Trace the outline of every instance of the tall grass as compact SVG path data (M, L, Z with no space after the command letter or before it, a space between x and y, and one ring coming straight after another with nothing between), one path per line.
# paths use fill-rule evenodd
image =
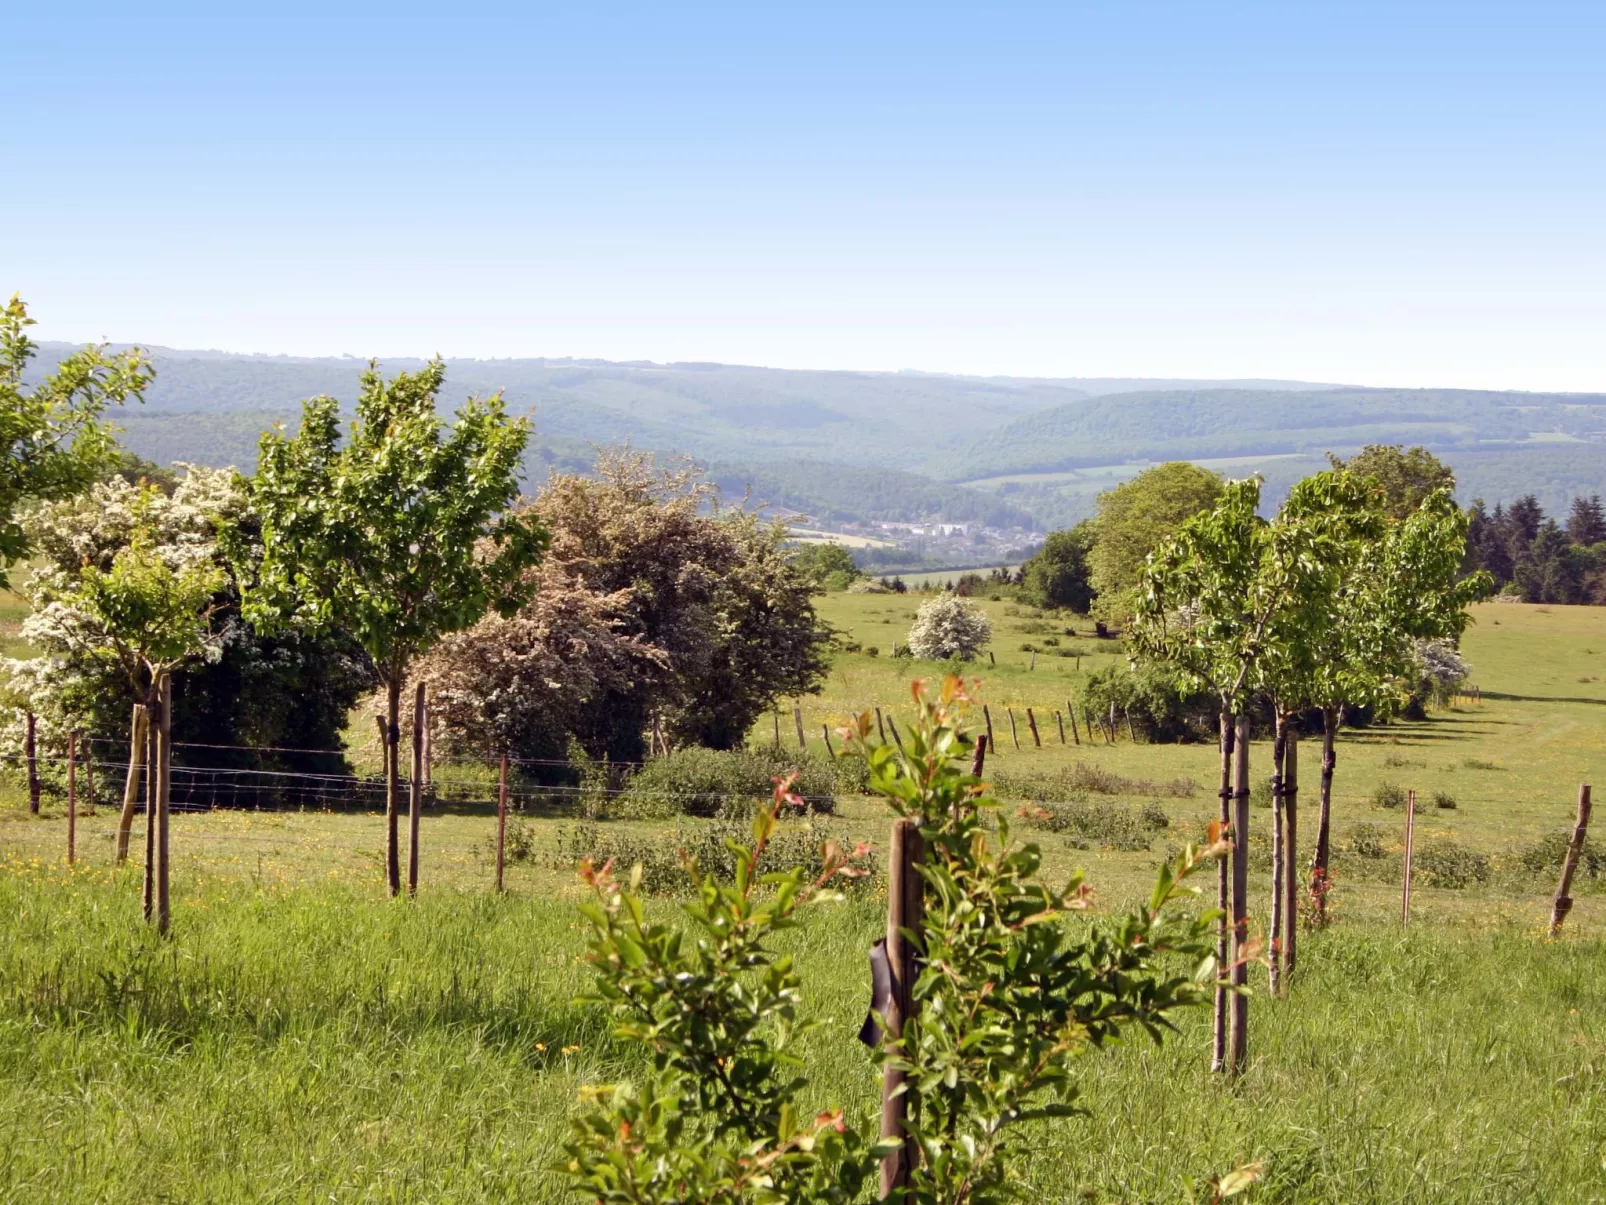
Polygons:
M0 1201L562 1201L563 1181L550 1171L577 1088L639 1069L642 1052L614 1045L591 1010L571 1002L584 985L583 934L571 903L451 892L400 904L335 884L256 891L236 878L189 885L173 941L155 942L140 923L133 876L14 865L0 871L0 913L8 923L0 960ZM1606 1193L1597 1069L1606 1071L1606 953L1596 941L1546 943L1519 929L1494 923L1460 932L1352 925L1306 936L1291 998L1254 1001L1250 1073L1230 1090L1205 1072L1206 1017L1190 1016L1164 1050L1140 1043L1083 1061L1086 1117L1045 1125L1025 1178L1041 1201L1182 1201L1182 1181L1264 1158L1269 1178L1253 1200L1303 1202L1592 1200ZM817 907L787 940L805 976L807 1013L820 1022L804 1049L814 1105L841 1103L862 1118L875 1107L869 1060L853 1039L868 999L863 953L881 926L881 904L871 901Z

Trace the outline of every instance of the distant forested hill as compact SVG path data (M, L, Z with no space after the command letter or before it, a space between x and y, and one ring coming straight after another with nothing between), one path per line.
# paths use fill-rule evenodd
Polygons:
M753 496L826 519L979 521L995 526L1064 525L1090 513L1097 493L1152 462L1175 458L1203 461L1230 475L1262 472L1274 497L1331 451L1347 454L1367 442L1424 443L1458 470L1463 500L1482 495L1492 504L1534 491L1554 511L1575 493L1606 492L1606 395L1354 388L1280 381L1167 381L1133 378L974 378L908 373L811 372L709 364L644 364L534 359L449 362L445 404L501 388L514 411L533 411L537 432L527 475L588 464L592 445L622 442L711 464L729 495L751 484ZM276 421L295 423L301 399L322 393L353 401L364 362L354 359L307 359L155 350L158 377L147 402L117 415L131 448L159 462L182 460L253 467L260 432ZM68 347L46 344L35 369L45 371ZM384 362L384 371L418 368L420 360ZM978 486L965 491L934 484L932 478Z

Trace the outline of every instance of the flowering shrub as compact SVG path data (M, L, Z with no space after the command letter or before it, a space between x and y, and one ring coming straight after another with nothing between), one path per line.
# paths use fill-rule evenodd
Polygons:
M977 607L954 595L942 595L921 605L908 635L908 650L914 657L931 660L957 659L967 661L975 659L991 638L991 625L986 615Z

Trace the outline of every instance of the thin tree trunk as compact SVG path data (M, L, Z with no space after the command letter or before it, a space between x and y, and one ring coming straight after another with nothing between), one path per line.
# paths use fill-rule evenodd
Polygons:
M1329 870L1331 829L1331 804L1332 784L1336 766L1336 735L1341 718L1341 710L1336 707L1325 707L1323 711L1323 748L1320 780L1317 836L1310 869L1310 891L1315 907L1317 924L1325 924L1327 917L1327 898L1330 886Z
M1299 926L1298 903L1298 795L1299 789L1298 766L1299 728L1296 722L1290 726L1285 747L1283 775L1285 837L1284 914L1284 992L1295 971Z
M171 729L172 695L170 676L163 672L159 685L159 699L156 723L157 738L155 742L156 764L156 893L155 920L158 933L165 936L170 930L170 835L169 812L170 807L172 734Z
M387 887L392 898L399 895L401 886L399 844L399 716L401 682L398 674L393 670L387 683L387 707L385 741L386 805L387 842L386 849Z
M1287 718L1281 707L1274 703L1275 725L1272 757L1271 792L1272 814L1271 837L1272 884L1269 916L1270 944L1268 968L1270 993L1274 996L1280 994L1282 964L1281 955L1285 934L1284 900L1286 896L1284 878L1287 869L1284 840L1284 804L1283 761L1286 748Z
M1239 714L1236 724L1234 760L1232 896L1233 941L1231 982L1238 990L1232 993L1229 1003L1229 1046L1227 1064L1229 1076L1235 1078L1243 1073L1247 1059L1248 998L1244 990L1247 983L1249 806L1250 793L1249 718Z
M425 756L426 686L421 682L416 686L413 713L412 752L409 787L409 810L408 814L409 834L407 886L409 896L417 896L419 861L419 831L423 797L424 760Z
M41 790L37 767L36 731L38 717L30 710L25 716L25 748L26 770L30 814L38 815L40 811Z
M144 704L135 703L132 710L130 752L121 811L117 825L115 863L121 867L127 860L132 828L138 805L140 783L146 745L147 710Z
M144 878L142 899L144 919L149 923L155 917L156 843L156 810L158 766L158 711L160 703L154 683L151 696L146 705L147 717L145 740L144 810L145 816Z
M496 891L500 893L504 888L504 872L506 825L508 797L508 777L509 761L508 754L504 751L501 757L499 769L497 844L496 851Z
M1223 979L1228 973L1228 925L1230 859L1222 858L1217 860L1217 905L1220 915L1218 923L1216 956L1218 979L1214 1000L1212 1071L1220 1072L1225 1069L1227 1023L1227 993ZM1231 779L1235 738L1235 719L1229 710L1223 709L1220 714L1220 739L1221 761L1219 800L1219 820L1221 831L1225 835L1231 822Z
M69 865L76 862L77 791L76 786L77 752L77 730L71 730L68 737L67 792L68 823L67 838L67 858Z

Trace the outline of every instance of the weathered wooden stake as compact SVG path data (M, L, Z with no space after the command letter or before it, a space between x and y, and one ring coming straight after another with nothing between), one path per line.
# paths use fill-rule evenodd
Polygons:
M996 660L993 651L989 649L988 652L990 666L996 666Z
M423 795L424 755L424 726L426 715L426 686L421 681L416 687L413 713L412 758L410 769L408 822L409 836L407 871L407 889L409 896L417 896L419 861L419 837Z
M68 815L67 838L67 858L69 865L76 862L76 832L77 810L76 779L77 755L77 730L69 731L68 742L68 764L67 801Z
M1225 1071L1228 1021L1228 995L1223 980L1228 973L1229 943L1230 859L1217 858L1217 908L1221 919L1217 922L1216 947L1217 981L1214 998L1211 1071L1218 1072ZM1220 714L1219 746L1220 750L1219 829L1223 835L1229 833L1232 820L1232 774L1235 746L1235 719L1225 708Z
M903 818L893 822L889 853L888 905L886 952L892 980L883 1040L894 1045L900 1040L904 1021L913 1011L912 990L917 973L918 937L923 918L923 883L918 867L923 857L923 844L917 819ZM908 1098L903 1089L905 1078L901 1071L889 1066L883 1075L881 1134L883 1141L903 1141L900 1147L883 1158L880 1178L881 1200L903 1200L919 1149L905 1131Z
M1064 718L1062 713L1056 708L1055 715L1059 736L1062 746L1067 744L1065 732Z
M984 734L977 736L971 769L971 776L979 778L983 775L986 752L990 742Z
M996 750L996 741L994 737L992 721L989 708L984 704L983 709L984 719L987 731L988 745Z
M496 891L500 893L504 890L504 873L506 829L508 798L508 781L509 757L505 750L501 756L499 770L497 843L496 850Z
M1284 989L1296 966L1299 922L1298 907L1298 734L1298 727L1290 725L1284 757L1284 846L1285 864L1284 939L1283 943Z
M896 728L892 714L889 712L886 716L886 724L889 731L891 732L894 742L902 753L903 748L900 736Z
M1247 985L1249 808L1250 791L1249 774L1249 721L1247 716L1238 716L1235 736L1233 810L1233 853L1231 879L1231 903L1233 928L1231 982L1238 990L1230 995L1227 1072L1233 1079L1242 1074L1247 1058L1248 996L1242 989Z
M1073 741L1076 745L1080 746L1080 735L1074 705L1074 697L1067 699L1067 713L1071 721Z
M1272 884L1269 914L1269 957L1268 962L1269 990L1274 997L1281 992L1282 948L1285 927L1284 908L1284 877L1288 867L1285 861L1283 764L1286 748L1287 718L1280 709L1276 709L1271 776L1271 846Z
M1122 708L1127 726L1130 740L1133 744L1137 743L1134 725L1129 709Z
M836 755L830 736L829 724L822 724L822 734L827 750L829 758L835 759Z
M1560 879L1553 903L1548 932L1551 937L1556 936L1571 909L1573 902L1569 894L1572 880L1586 839L1591 810L1591 785L1581 783L1579 790L1576 822L1566 851Z
M774 744L777 749L781 747L780 726L780 712L777 710L773 712L774 728Z
M1029 671L1034 671L1035 669L1036 649L1034 648L1030 654Z
M794 706L793 710L799 749L806 749L806 742L800 706Z
M1414 822L1416 793L1411 789L1407 794L1403 864L1402 907L1402 926L1408 925L1411 899L1412 875L1414 848Z
M149 923L155 919L155 899L157 827L158 733L160 699L158 693L147 709L145 768L143 791L146 828L145 839L142 905L144 919Z
M1027 706L1026 711L1029 727L1034 743L1034 747L1041 748L1041 741L1032 708Z
M159 934L166 935L170 928L170 828L169 817L171 782L172 716L172 693L170 676L163 672L158 686L159 700L155 726L156 812L155 923Z
M1016 723L1012 708L1006 709L1008 715L1014 748L1018 751L1020 750L1020 743L1018 739L1018 732Z
M25 719L25 751L27 784L29 799L29 812L35 815L39 814L41 793L40 783L37 768L36 731L37 716L31 711L27 711Z
M875 711L877 727L880 742L884 744L886 741L886 733L882 713L880 708L876 706Z

